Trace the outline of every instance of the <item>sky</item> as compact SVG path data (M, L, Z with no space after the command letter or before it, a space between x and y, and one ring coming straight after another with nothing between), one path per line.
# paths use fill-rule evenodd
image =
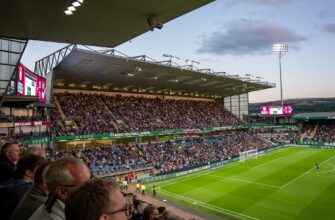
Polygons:
M120 45L114 49L131 56L146 55L157 60L165 60L162 54L170 54L181 58L177 63L184 65L185 58L201 63L195 66L202 69L211 69L218 72L226 72L232 75L238 74L243 77L247 74L260 77L265 81L277 84L276 88L249 93L249 103L280 100L279 58L272 50L273 43L288 43L288 52L282 58L283 99L298 98L335 97L335 0L218 0L175 19L165 24L161 30L150 31ZM36 41L30 41L21 61L32 70L36 61L67 45L64 44Z

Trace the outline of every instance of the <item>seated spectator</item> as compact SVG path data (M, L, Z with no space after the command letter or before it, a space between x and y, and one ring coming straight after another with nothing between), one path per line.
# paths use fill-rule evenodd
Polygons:
M34 182L34 178L35 170L42 164L46 162L46 159L40 156L31 154L23 157L19 160L17 165L17 169L14 174L14 177L4 182L0 186L0 219L5 220L9 218L21 199L25 193L31 189Z
M86 164L80 160L75 158L63 158L51 163L47 169L46 169L44 177L49 193L46 203L40 206L32 215L28 220L65 220L65 216L64 212L65 208L65 203L71 193L75 191L78 187L90 179L90 171Z
M9 179L12 177L16 166L16 164L20 156L20 149L17 143L7 143L1 148L0 163L0 184Z
M16 207L12 214L10 219L13 220L25 220L29 218L35 211L39 206L40 206L46 201L47 197L48 190L42 176L43 172L47 167L49 163L50 162L45 162L45 163L38 167L35 173L34 178L34 185L32 189L25 194Z
M66 202L65 215L67 219L94 220L126 220L130 218L132 213L132 207L127 204L125 199L114 183L105 180L99 179L95 179L86 183L79 188L76 192L72 194Z

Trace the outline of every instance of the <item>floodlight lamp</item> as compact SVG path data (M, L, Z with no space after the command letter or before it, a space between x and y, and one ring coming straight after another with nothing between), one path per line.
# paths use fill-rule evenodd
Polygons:
M273 44L273 50L274 52L282 54L288 52L288 44Z
M81 3L77 2L79 1L75 1L71 4L75 7L77 7L81 6Z
M73 12L69 10L66 10L63 12L67 15L72 15L73 13Z
M76 11L76 8L74 6L70 6L66 8L68 9L66 10L73 11L71 12Z
M77 2L80 2L78 3L83 4L84 0L77 0Z

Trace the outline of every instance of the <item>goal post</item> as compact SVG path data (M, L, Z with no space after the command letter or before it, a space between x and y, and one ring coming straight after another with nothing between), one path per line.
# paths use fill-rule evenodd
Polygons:
M239 162L243 162L249 159L256 158L258 158L258 151L257 149L253 149L251 150L240 152L239 153Z

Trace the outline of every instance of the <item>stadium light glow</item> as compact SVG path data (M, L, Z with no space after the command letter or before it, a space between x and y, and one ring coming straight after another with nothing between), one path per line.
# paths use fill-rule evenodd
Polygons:
M74 12L72 11L76 11L76 8L74 6L71 6L67 7L68 10Z
M67 15L72 15L74 11L76 11L77 8L81 6L82 6L82 5L84 1L85 0L77 0L73 1L69 4L64 12Z
M280 81L280 89L281 105L285 104L283 102L283 98L282 81L282 70L281 59L284 54L288 52L288 44L274 44L273 47L273 52L277 53L279 57L279 65Z
M76 1L71 4L75 7L78 7L82 5L77 1Z
M72 15L73 13L73 12L69 10L66 10L63 12L67 15Z

